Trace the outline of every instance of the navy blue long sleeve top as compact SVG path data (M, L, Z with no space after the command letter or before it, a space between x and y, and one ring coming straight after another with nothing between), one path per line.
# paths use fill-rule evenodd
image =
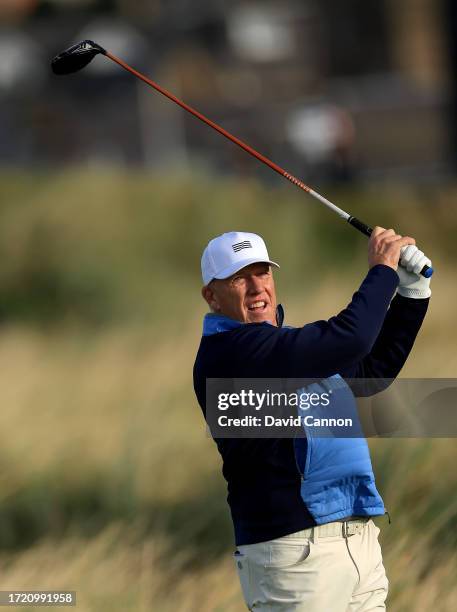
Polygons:
M376 265L368 273L347 307L331 319L313 322L298 328L276 327L268 323L241 324L202 337L194 367L194 388L204 415L206 408L206 378L325 378L338 374L345 378L395 378L403 366L411 350L427 310L429 300L405 298L395 293L399 280L395 271L388 266ZM228 501L231 509L237 544L265 541L315 525L315 519L308 510L300 494L301 475L298 471L291 439L217 439L216 443L223 460L223 472L228 484Z

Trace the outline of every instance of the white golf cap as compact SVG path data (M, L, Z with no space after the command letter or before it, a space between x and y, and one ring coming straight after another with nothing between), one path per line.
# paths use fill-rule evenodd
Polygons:
M229 277L244 267L254 263L266 263L279 268L278 264L270 260L264 240L257 234L245 232L227 232L211 240L203 252L201 263L203 283L206 285L213 279L224 279Z

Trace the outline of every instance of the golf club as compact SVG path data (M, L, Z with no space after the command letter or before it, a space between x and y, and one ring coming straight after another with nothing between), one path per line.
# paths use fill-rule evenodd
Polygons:
M365 235L370 236L372 232L372 228L340 208L311 188L303 182L273 162L208 118L179 99L170 92L133 68L126 63L91 40L84 40L61 53L52 60L51 65L53 72L58 75L66 75L77 71L83 68L98 54L102 54L162 94L227 138L260 161L301 189L308 193ZM433 268L426 265L421 270L420 274L427 278L431 277L433 273Z

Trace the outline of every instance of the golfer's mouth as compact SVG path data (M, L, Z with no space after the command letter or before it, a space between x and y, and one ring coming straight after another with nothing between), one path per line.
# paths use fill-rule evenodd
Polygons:
M248 306L248 309L250 312L261 313L265 311L267 307L267 302L263 301L256 301Z

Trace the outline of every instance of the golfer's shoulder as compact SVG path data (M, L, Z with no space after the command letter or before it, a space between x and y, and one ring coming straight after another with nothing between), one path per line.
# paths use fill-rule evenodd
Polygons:
M216 334L210 337L217 343L228 345L234 344L236 345L240 344L255 343L265 341L265 339L276 337L279 332L278 328L266 322L261 323L247 323L228 331Z
M244 354L250 349L270 343L274 343L279 337L281 330L275 326L265 322L263 323L250 323L241 325L234 329L203 337L200 348L207 352L215 352L235 350Z
M316 321L307 323L300 327L287 326L277 327L267 323L254 323L244 325L228 333L226 338L233 342L250 342L259 343L267 341L276 342L280 342L284 340L291 340L296 337L301 335L305 331L310 331L316 327L319 328L326 321Z
M273 354L282 347L294 342L295 336L300 333L300 328L284 327L277 327L265 322L261 323L250 323L241 325L234 329L203 337L200 346L200 354L214 358L221 355L225 357L236 355L240 357L254 357L258 358Z

